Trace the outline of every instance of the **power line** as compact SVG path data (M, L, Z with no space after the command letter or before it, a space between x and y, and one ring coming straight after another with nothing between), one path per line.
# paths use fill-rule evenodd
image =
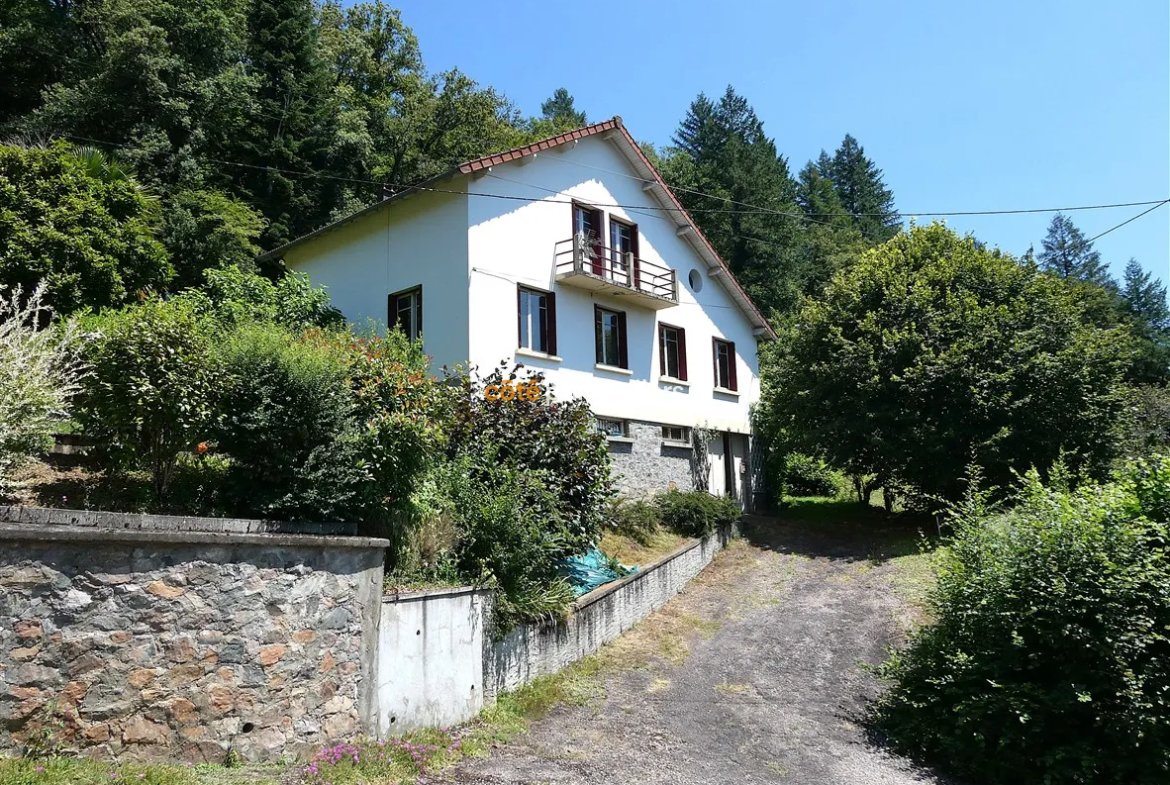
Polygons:
M316 172L293 170L270 166L231 161L204 156L194 156L206 161L223 165L298 176L314 177L322 179L400 189L404 191L420 191L535 203L572 204L574 199L555 199L438 188L422 185L406 185L359 178L345 177ZM1161 200L1060 208L1040 208L1021 210L953 212L947 213L914 213L913 215L945 216L1015 214L1100 209L1119 207L1153 205L1146 210L1085 242L1087 244L1139 218L1165 204L1170 203L1170 199ZM636 205L593 203L595 207L629 210L635 212L649 210L671 213L684 213L755 215L771 213L794 218L801 218L825 225L832 225L801 214L791 214L761 209L749 210L734 210L698 208L691 210L679 207L655 207ZM60 137L131 150L131 145L76 135L60 133ZM554 193L560 192L494 175L488 176ZM848 214L835 214L842 217Z
M1165 200L1157 200L1065 207L998 210L934 212L902 210L880 213L796 213L778 210L731 199L732 198L667 184L673 190L724 201L729 203L752 208L760 212L792 217L939 217L976 216L1068 212L1164 204ZM642 177L565 159L553 158L557 162L580 167L637 180L644 183L651 182Z
M1170 199L1159 201L1153 206L1130 218L1084 241L1077 249L1089 245L1104 236L1140 218L1166 204L1170 203Z

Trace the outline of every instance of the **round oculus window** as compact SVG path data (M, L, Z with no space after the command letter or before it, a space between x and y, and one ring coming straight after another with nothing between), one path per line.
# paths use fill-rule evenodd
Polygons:
M696 293L700 292L703 286L703 279L701 273L697 270L692 269L688 276L688 282L692 291Z

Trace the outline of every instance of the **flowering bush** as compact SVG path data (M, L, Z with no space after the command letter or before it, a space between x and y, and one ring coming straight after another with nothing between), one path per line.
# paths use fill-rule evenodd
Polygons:
M66 419L69 400L78 387L82 373L79 355L82 339L76 323L50 324L51 312L42 302L45 289L39 286L24 303L20 287L5 295L0 289L0 492L10 482L13 471L30 458L48 449L52 443L52 432Z
M257 514L301 520L358 520L371 533L397 535L394 530L410 492L436 455L442 438L437 416L448 407L449 390L427 375L427 359L420 348L395 333L386 338L356 336L353 332L312 330L300 335L271 324L254 324L238 327L220 347L228 377L217 447L231 456L236 483L229 490L241 514Z
M374 782L395 782L415 777L423 784L430 770L458 757L467 729L461 729L451 732L445 728L440 731L423 732L418 740L398 739L337 744L319 751L302 770L303 785L341 785L345 783Z

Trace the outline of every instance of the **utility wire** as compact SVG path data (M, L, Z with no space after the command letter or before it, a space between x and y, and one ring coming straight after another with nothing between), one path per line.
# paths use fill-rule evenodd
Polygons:
M667 184L673 190L719 200L745 207L750 207L760 212L793 217L907 217L948 217L1066 212L1164 204L1164 200L1158 200L1066 207L998 210L933 212L902 210L880 213L797 213L782 211L731 199L727 197ZM560 158L551 158L556 162L598 171L637 180L644 183L654 182L639 176Z
M293 170L270 166L231 161L204 156L193 156L206 161L223 165L277 173L399 189L403 191L419 191L527 202L537 202L561 204L573 204L574 199L554 199L438 188L422 185L406 185L366 179L339 176L316 172ZM913 213L913 215L946 216L1011 214L1103 209L1119 207L1153 205L1146 210L1085 242L1087 244L1139 218L1165 204L1170 203L1170 198L1161 200L1058 208L1040 208L1021 210L953 212L945 213ZM802 213L789 214L764 209L742 210L697 208L690 210L678 207L652 207L637 205L594 203L594 207L640 211L652 210L658 212L750 215L773 214L809 220L814 223L829 224L809 218ZM131 145L71 134L59 133L60 137L131 150ZM557 192L534 185L532 187L553 193ZM508 180L497 175L489 175L497 179ZM831 214L843 217L850 214Z

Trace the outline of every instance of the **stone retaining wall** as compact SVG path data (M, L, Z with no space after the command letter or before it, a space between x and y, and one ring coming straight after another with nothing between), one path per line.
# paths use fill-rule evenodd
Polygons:
M222 762L231 749L248 761L307 756L326 742L372 731L378 614L386 541L364 538L158 530L152 523L139 529L0 523L0 750L15 751L49 729L55 742L87 752L125 759L175 759Z

